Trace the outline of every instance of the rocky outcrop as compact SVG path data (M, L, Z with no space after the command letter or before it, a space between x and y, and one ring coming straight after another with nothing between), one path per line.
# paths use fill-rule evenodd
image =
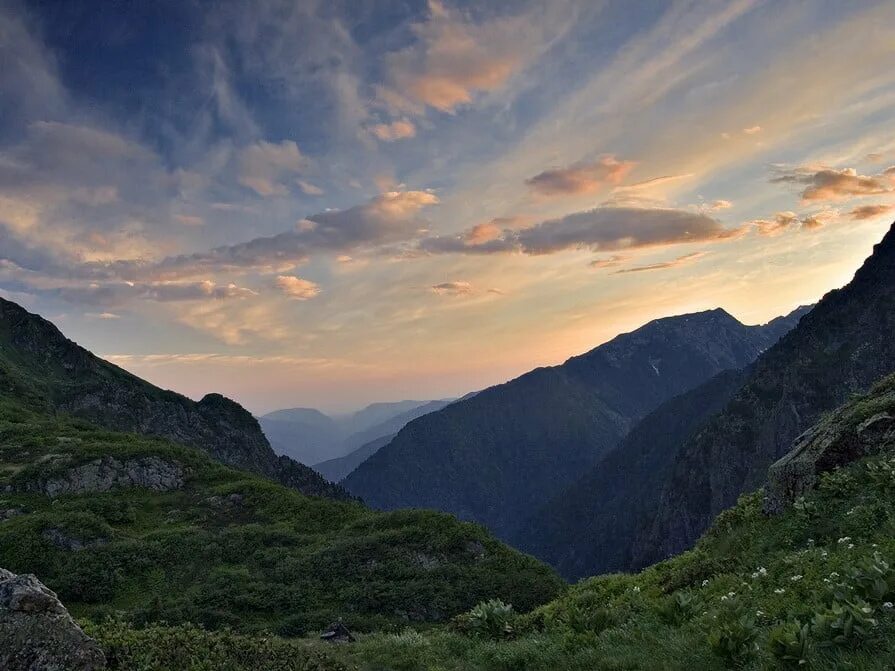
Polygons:
M0 568L0 668L4 671L94 671L106 668L106 660L98 645L86 635L70 616L55 594L47 588L33 575L17 575Z
M51 498L67 494L107 492L116 489L138 487L156 491L169 491L182 488L185 480L185 470L180 464L154 456L135 457L123 460L108 456L70 468L61 474L49 476L28 484L27 491L38 491Z
M863 457L895 449L895 376L887 379L866 396L847 405L829 416L797 438L793 449L770 467L764 503L765 511L771 514L781 512L790 503L814 487L820 474L845 465Z

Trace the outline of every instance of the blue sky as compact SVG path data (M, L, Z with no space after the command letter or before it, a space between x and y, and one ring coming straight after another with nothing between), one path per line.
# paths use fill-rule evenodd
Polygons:
M890 2L760 1L352 2L0 2L0 292L49 317L80 343L154 382L194 396L220 390L258 411L297 404L341 411L374 400L445 397L498 382L535 366L559 362L655 317L721 306L749 324L764 321L845 283L895 216L895 7Z

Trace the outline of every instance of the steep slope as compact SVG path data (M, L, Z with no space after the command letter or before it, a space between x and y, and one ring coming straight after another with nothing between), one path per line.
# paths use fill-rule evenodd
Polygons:
M764 327L745 326L721 309L656 320L557 367L541 368L409 423L392 441L359 466L342 484L377 508L426 507L455 513L462 518L481 522L503 537L577 478L617 444L638 420L665 400L693 388L724 369L744 367L788 329L795 316L779 319Z
M606 575L583 581L552 602L521 618L497 604L484 604L457 620L452 631L436 630L413 638L377 634L344 649L345 659L360 668L441 669L445 671L524 669L528 671L665 670L793 669L886 671L895 665L895 476L895 380L891 377L823 421L790 462L808 453L818 466L813 485L801 490L799 499L776 515L764 514L761 492L744 495L735 507L721 514L694 549L635 575Z
M26 407L0 389L0 566L18 573L34 573L63 600L75 616L102 620L115 611L137 625L149 622L193 623L216 629L225 626L247 632L277 631L285 635L316 632L341 617L352 628L365 630L417 621L441 621L485 598L499 597L532 607L556 595L564 584L548 567L499 543L482 528L443 514L419 511L376 513L356 503L307 496L244 471L238 471L210 459L204 452L155 438L112 432L69 417L48 415Z
M602 459L584 476L549 502L511 536L510 543L555 567L566 579L573 580L592 575L629 569L633 567L632 542L651 521L669 473L681 444L710 417L721 409L743 384L745 371L724 371L697 388L665 402L636 425L620 444Z
M761 485L768 466L790 449L793 440L828 410L833 409L854 392L861 391L895 367L895 226L891 228L847 287L828 293L794 330L755 362L743 387L717 416L681 448L666 484L655 521L635 544L634 553L641 565L674 554L689 546L719 512L732 505L739 494Z
M177 393L162 390L99 358L66 338L53 324L0 297L0 383L17 390L35 406L47 411L83 418L108 429L161 437L185 445L202 449L221 462L258 473L310 494L346 498L344 490L327 482L310 468L274 453L255 419L240 405L218 394L209 394L197 403Z
M338 483L346 477L362 463L391 441L397 435L393 433L371 441L345 456L316 464L312 467L325 478L332 482Z

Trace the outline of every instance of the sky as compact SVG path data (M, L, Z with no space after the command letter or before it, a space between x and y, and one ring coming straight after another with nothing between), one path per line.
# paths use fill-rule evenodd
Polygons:
M463 2L451 0L16 1L0 0L0 294L44 315L78 343L142 377L195 398L218 390L258 412L300 405L341 413L370 402L458 396L583 352L657 317L722 307L745 323L763 323L846 283L895 218L895 3L884 1L768 0L568 0Z

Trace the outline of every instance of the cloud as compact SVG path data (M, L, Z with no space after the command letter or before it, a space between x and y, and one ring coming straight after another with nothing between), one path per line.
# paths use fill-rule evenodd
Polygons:
M471 103L476 94L500 89L514 75L535 58L545 40L543 25L536 17L524 15L494 18L477 23L460 11L447 7L438 0L429 0L429 16L425 21L411 26L416 41L411 45L387 55L385 59L387 73L386 84L377 88L379 103L394 112L421 114L427 106L450 114L459 106Z
M758 125L749 127L743 128L743 133L749 135L753 135L758 133L762 131L762 127Z
M218 247L206 252L169 257L155 264L108 266L107 271L169 279L225 270L258 270L264 272L276 272L291 268L305 261L316 251L345 251L360 246L372 246L403 241L413 236L422 223L417 215L424 208L439 203L439 198L426 190L381 193L364 204L343 210L332 210L308 216L293 229L272 236L260 237L238 244Z
M415 250L424 254L444 254L457 253L473 255L508 253L522 253L532 255L544 255L572 249L588 249L596 251L612 251L698 242L713 242L736 239L747 233L747 226L727 229L717 220L704 213L662 208L601 207L592 210L576 213L518 230L504 229L500 237L475 244L469 242L473 229L456 236L432 236L417 241Z
M526 183L532 191L540 195L549 196L576 195L592 193L607 187L620 184L636 164L629 161L619 161L613 156L605 156L594 162L580 162L566 168L552 169L540 173L526 180Z
M874 204L855 207L849 213L852 220L862 220L871 219L882 216L895 211L895 204Z
M438 295L447 296L467 296L474 293L473 287L469 282L463 281L451 281L438 284L432 286L431 290Z
M252 290L232 283L218 284L209 280L195 282L150 282L146 283L124 282L96 282L58 287L45 287L39 286L29 287L28 291L37 295L52 297L78 304L101 306L117 306L133 300L144 300L163 303L174 302L207 301L221 301L256 297L258 294Z
M623 255L613 255L609 257L594 260L589 263L589 267L599 269L613 267L617 266L626 261L628 257Z
M289 189L279 181L286 174L300 172L307 163L295 142L290 140L285 140L278 144L262 141L244 148L240 153L238 182L254 191L262 197L287 195Z
M115 320L120 319L120 315L111 312L91 313L87 312L89 313L85 313L85 316L97 319L104 320Z
M784 211L776 213L772 219L764 219L754 220L750 223L757 228L760 235L768 237L773 237L796 227L804 231L814 231L837 219L839 215L838 210L822 210L817 212L803 215L798 215L791 211Z
M284 294L293 299L303 301L316 297L321 291L320 286L311 281L294 276L289 276L281 275L276 278L276 284Z
M475 225L465 233L463 237L465 242L470 245L477 245L486 243L497 239L501 236L502 230L498 225L492 222L488 222Z
M545 254L567 249L588 249L606 251L697 242L709 242L733 239L746 233L743 228L727 229L717 220L705 214L673 209L599 208L566 216L562 218L544 222L531 228L520 231L517 237L521 249L527 254Z
M732 201L722 199L714 200L714 201L708 205L708 209L712 211L717 211L731 208L733 205Z
M854 168L837 169L826 167L800 167L783 171L776 177L770 180L774 183L789 183L806 185L801 194L802 202L823 201L833 201L859 197L889 193L895 190L895 168L890 168L878 175L867 176L858 174Z
M205 222L203 218L201 217L190 215L175 215L175 220L180 223L186 226L202 226Z
M800 222L797 214L790 211L777 212L772 219L763 219L753 220L751 223L757 228L760 235L768 237L773 237L794 226Z
M390 142L402 139L414 138L416 134L416 127L411 121L404 119L400 119L389 123L382 123L374 125L369 128L370 132L379 140L385 142Z
M314 196L319 196L324 194L324 190L317 186L311 183L301 179L297 179L296 183L304 194Z
M706 256L708 252L695 252L689 254L683 255L669 261L646 265L621 269L614 272L613 274L621 274L643 272L673 268L692 263Z

